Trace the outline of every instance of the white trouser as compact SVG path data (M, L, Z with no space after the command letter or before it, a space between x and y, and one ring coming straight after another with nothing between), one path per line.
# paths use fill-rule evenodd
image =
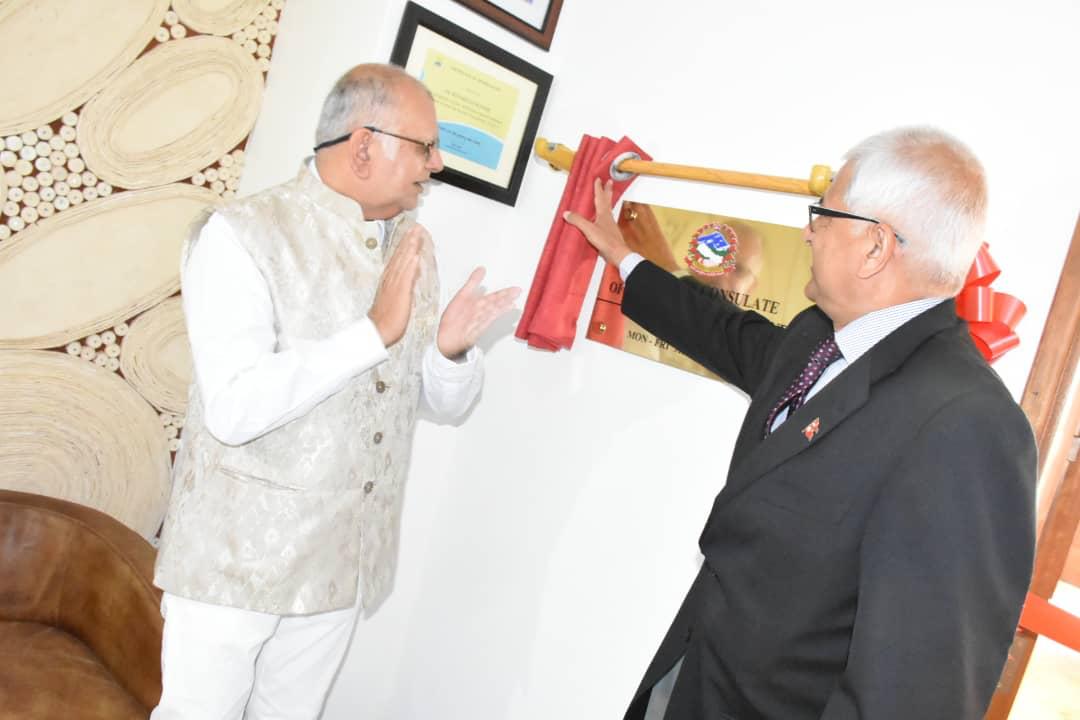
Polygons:
M164 593L161 608L165 620L162 647L162 671L163 691L160 703L151 715L151 720L313 720L320 715L330 686L345 655L358 613L358 607L303 616L280 616L199 602Z

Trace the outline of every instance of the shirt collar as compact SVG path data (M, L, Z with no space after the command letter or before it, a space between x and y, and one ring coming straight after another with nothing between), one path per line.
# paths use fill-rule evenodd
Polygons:
M917 316L943 302L947 298L925 298L877 310L866 314L853 321L835 333L835 339L846 363L852 363L895 330Z

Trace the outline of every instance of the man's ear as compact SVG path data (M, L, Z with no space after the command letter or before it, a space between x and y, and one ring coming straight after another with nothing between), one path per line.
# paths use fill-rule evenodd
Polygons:
M858 277L865 279L872 277L883 270L891 262L896 251L897 245L896 235L887 225L879 224L873 224L868 227L864 245L865 252L859 267Z
M350 168L360 178L368 178L371 173L371 160L372 144L374 140L374 133L365 128L360 128L352 134L348 142Z

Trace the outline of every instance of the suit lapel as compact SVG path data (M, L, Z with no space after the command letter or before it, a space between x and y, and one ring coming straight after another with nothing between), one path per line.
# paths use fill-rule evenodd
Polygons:
M831 328L815 327L800 332L784 353L788 359L780 364L766 390L757 393L747 413L747 420L740 434L726 485L716 499L716 508L728 503L755 480L820 442L868 401L873 384L896 370L929 337L959 323L953 300L947 300L906 323L878 343L796 411L774 432L762 440L763 424L772 405L803 366L806 357Z
M756 479L819 442L868 401L870 384L868 364L857 362L847 368L825 388L788 417L780 427L764 439L760 439L763 421L756 424L759 439L739 466L733 467L721 496L733 496Z

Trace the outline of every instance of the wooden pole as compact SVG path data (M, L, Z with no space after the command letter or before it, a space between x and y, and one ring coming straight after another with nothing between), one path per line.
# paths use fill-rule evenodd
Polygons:
M1031 423L1038 444L1040 461L1039 476L1040 494L1049 498L1049 508L1044 512L1040 501L1040 529L1030 593L1050 599L1064 570L1080 519L1080 460L1070 462L1068 458L1072 437L1077 431L1075 405L1077 398L1071 396L1072 379L1080 370L1080 307L1075 300L1080 290L1080 218L1078 220L1021 404ZM1010 713L1038 637L1035 633L1019 628L1015 636L1004 669L984 720L1006 720Z
M1043 598L1050 598L1064 569L1070 547L1080 521L1080 460L1071 463L1053 501L1051 509L1039 540L1034 572L1030 592ZM984 720L1007 720L1032 654L1038 635L1021 627L1017 632L1009 652L1005 667Z
M742 172L630 159L620 162L616 170L641 175L660 176L744 187L779 192L822 197L832 180L832 170L826 165L814 165L807 180ZM548 162L554 169L569 171L576 151L564 145L550 142L544 138L538 138L533 146L536 155Z

